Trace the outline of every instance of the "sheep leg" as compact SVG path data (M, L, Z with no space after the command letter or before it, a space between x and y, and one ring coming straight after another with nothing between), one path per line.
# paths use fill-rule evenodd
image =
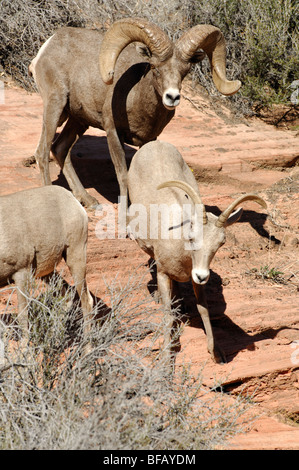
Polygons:
M88 288L86 280L86 242L82 250L82 244L78 243L73 246L69 246L66 251L66 258L65 256L66 263L69 268L72 275L77 292L80 298L83 314L83 327L84 337L86 341L88 341L91 325L91 314L93 307L93 300Z
M22 348L26 347L29 341L28 315L28 302L24 294L26 287L28 284L29 276L29 272L25 269L15 273L12 277L17 287L18 310L18 314L17 318L22 332L21 347Z
M107 140L110 154L115 170L120 190L120 196L125 197L126 205L127 209L127 166L125 156L125 152L115 128L112 129L107 131Z
M175 307L176 305L179 309L181 314L182 315L186 314L186 310L184 302L182 298L180 289L179 282L175 281L172 281L172 298L173 298L175 302Z
M70 117L64 127L62 131L52 144L51 151L59 164L68 183L76 199L86 207L95 209L99 202L86 191L74 169L71 159L71 151L78 138L82 136L87 129L87 126L83 126L76 122Z
M194 292L196 297L197 305L197 309L200 315L203 322L207 338L207 342L208 350L211 355L213 359L216 363L225 363L226 359L224 354L219 346L216 344L211 324L210 319L207 302L206 299L205 290L204 286L197 284L192 281Z
M157 270L157 276L158 290L160 295L162 304L164 308L164 352L163 356L168 360L170 360L170 365L173 365L174 359L174 352L176 345L177 328L177 323L171 311L172 299L172 282L168 275Z
M67 97L63 94L56 94L55 96L51 96L44 100L44 106L42 130L39 142L35 153L35 157L40 169L43 185L51 185L51 181L49 167L49 157L51 145L59 122L65 105L67 101Z

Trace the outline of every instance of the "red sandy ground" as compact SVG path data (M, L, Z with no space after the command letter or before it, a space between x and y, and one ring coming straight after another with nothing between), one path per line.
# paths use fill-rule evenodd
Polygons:
M233 394L243 389L245 394L254 392L255 410L258 416L250 431L235 438L230 444L231 449L299 449L299 350L294 341L299 340L299 320L298 297L299 273L298 249L299 245L298 222L298 168L296 164L299 152L297 131L281 130L255 119L247 120L234 118L221 102L216 104L204 95L193 91L186 85L183 91L183 98L175 117L159 138L176 145L192 169L198 181L203 200L212 211L222 210L235 198L245 192L256 192L268 202L268 219L265 211L252 202L245 203L242 221L227 229L227 242L218 252L212 264L212 274L207 289L211 316L215 333L228 359L225 365L214 364L207 352L205 335L201 322L194 311L191 287L185 286L187 303L190 308L190 322L184 327L177 363L190 362L195 373L204 365L204 383L208 386L214 383L214 379L221 380L225 389ZM42 120L42 101L38 94L31 94L13 86L5 86L5 104L0 106L0 135L1 195L40 185L39 168L34 164L24 167L24 160L33 155L39 138ZM90 218L87 279L91 291L108 302L105 285L117 276L125 283L131 273L139 268L146 269L148 258L131 239L99 240L94 233L98 219L93 212L87 212ZM73 161L85 186L100 202L117 205L118 187L108 151L105 133L91 127L86 134L73 148ZM262 278L258 275L265 266L281 271L284 284ZM65 184L59 168L53 160L50 164L52 180L59 184ZM5 308L7 298L2 292L0 300L0 310ZM143 291L148 294L146 282ZM128 155L132 154L132 149L128 148Z

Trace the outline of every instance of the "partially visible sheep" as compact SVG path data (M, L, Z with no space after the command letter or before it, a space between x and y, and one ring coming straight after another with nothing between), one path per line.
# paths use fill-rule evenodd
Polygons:
M52 273L55 267L60 261L64 257L72 275L77 291L80 296L84 318L84 334L87 339L89 331L89 324L88 319L93 307L93 301L88 289L86 281L86 252L88 228L88 218L86 212L72 194L64 188L57 186L47 186L39 188L26 190L0 197L0 286L6 285L9 281L14 281L18 289L18 320L23 333L22 344L26 344L29 338L27 300L23 294L31 271L38 277L42 277Z
M128 174L128 188L131 205L129 209L129 229L142 249L156 261L158 289L167 317L168 330L164 341L171 344L171 332L173 325L173 317L171 313L171 306L174 295L175 282L187 282L191 278L196 299L198 312L201 316L207 336L208 350L216 362L225 362L225 356L215 341L210 321L204 286L208 282L210 271L210 264L219 247L225 243L225 228L238 220L242 213L242 207L233 212L240 203L247 200L253 200L266 208L266 201L253 194L247 194L240 197L230 204L226 210L218 217L206 211L202 203L197 184L191 171L176 148L172 144L156 141L145 145L133 157ZM153 217L158 207L162 212L161 218ZM137 224L135 212L138 211ZM140 215L144 211L145 217Z

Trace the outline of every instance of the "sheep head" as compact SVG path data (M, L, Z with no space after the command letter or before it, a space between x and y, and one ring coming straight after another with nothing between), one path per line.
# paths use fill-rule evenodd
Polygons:
M241 208L234 210L242 201L253 200L265 208L267 207L266 202L258 196L253 194L242 195L230 204L218 217L211 213L207 213L199 195L190 185L182 181L168 181L159 185L156 189L161 189L167 187L177 187L183 190L191 199L195 207L194 215L190 221L190 225L188 245L192 262L192 267L191 276L194 283L201 285L205 285L209 279L210 273L210 264L219 248L225 243L225 228L230 225L238 221L242 215L243 209Z
M105 35L101 47L99 62L102 79L107 84L113 84L114 70L117 59L122 50L130 43L137 42L144 44L145 48L138 46L140 51L147 55L153 74L153 85L161 97L164 105L167 109L173 110L180 103L180 93L182 80L189 71L192 63L198 62L203 59L206 53L211 63L212 75L215 85L220 92L226 95L230 95L236 93L242 84L238 81L227 81L225 72L226 62L226 51L224 37L218 28L208 25L197 25L188 31L174 44L160 28L147 20L140 18L126 18L114 22ZM200 48L205 52L199 51Z

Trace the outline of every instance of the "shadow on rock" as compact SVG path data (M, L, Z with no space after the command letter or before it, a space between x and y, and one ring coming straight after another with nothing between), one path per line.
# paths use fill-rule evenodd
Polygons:
M113 203L118 203L119 187L113 163L110 156L106 137L83 135L73 147L71 157L74 168L84 188L93 188L106 199ZM57 179L52 183L70 189L62 171L61 170ZM135 149L125 144L126 159L128 168L135 151Z
M282 328L275 329L271 328L262 331L253 335L249 334L232 320L225 313L227 305L224 296L222 279L218 274L211 270L210 273L210 278L206 286L206 293L212 327L216 339L219 345L223 350L226 356L227 363L231 362L238 354L242 350L247 349L252 351L255 350L255 343L269 337L273 339ZM180 298L179 302L183 301L180 308L180 313L175 320L178 323L187 323L192 328L199 328L205 330L200 316L197 311L195 296L193 291L192 282L187 283L179 283ZM152 260L149 260L149 265L152 278L148 283L148 289L151 295L157 297L157 282L156 267ZM177 346L176 353L180 351L180 345ZM175 300L174 307L178 306Z

